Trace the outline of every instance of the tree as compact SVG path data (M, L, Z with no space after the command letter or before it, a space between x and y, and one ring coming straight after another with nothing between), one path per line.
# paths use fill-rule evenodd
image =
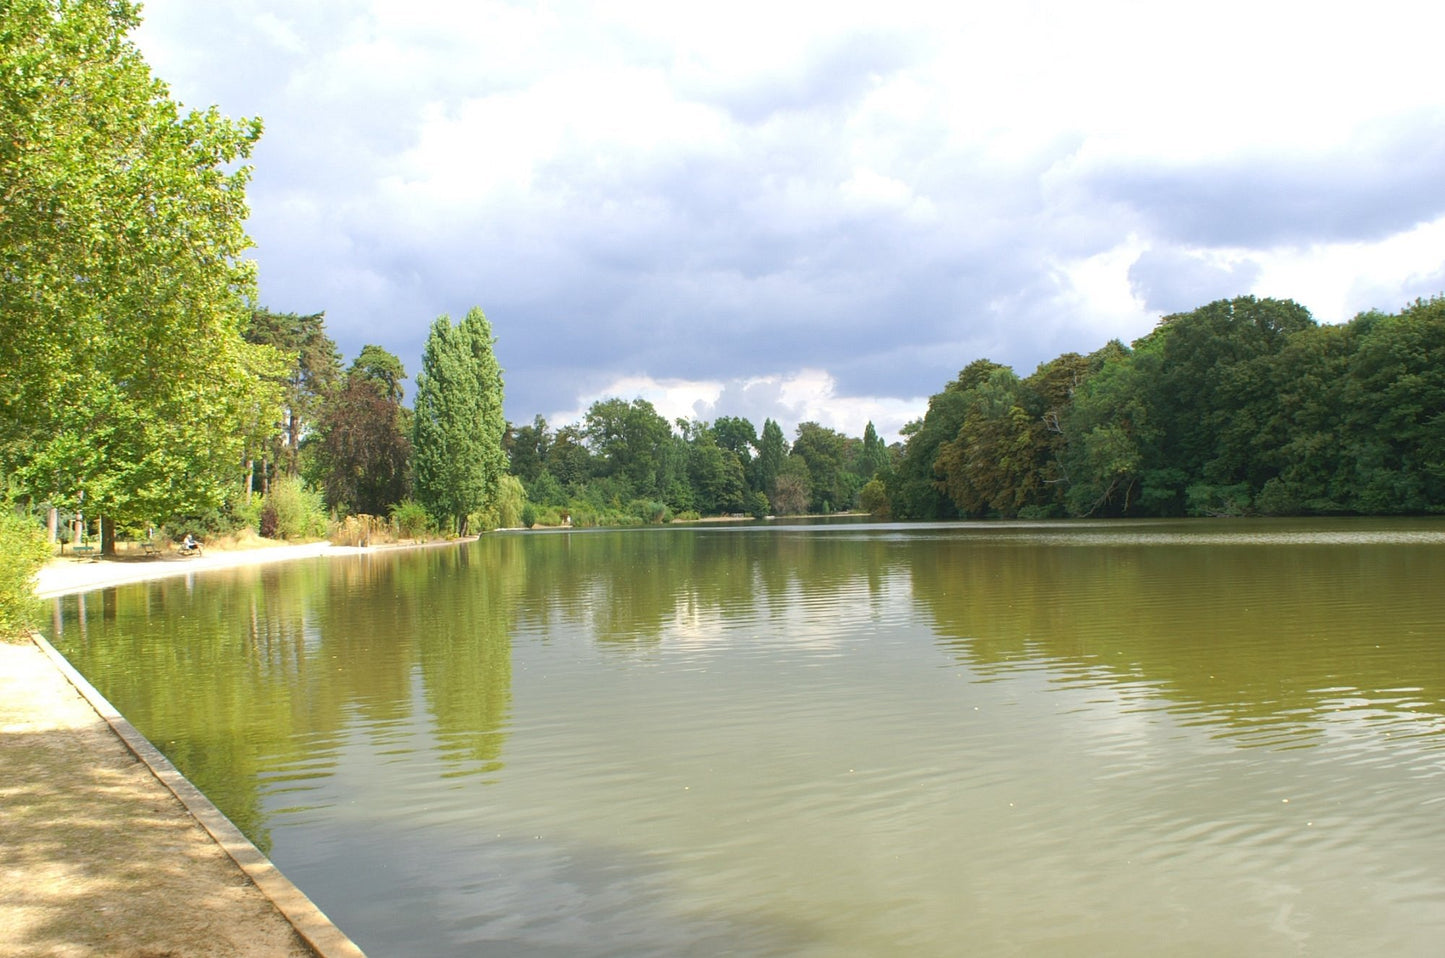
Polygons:
M858 460L858 475L866 482L872 479L889 466L889 454L886 446L876 432L874 425L870 419L865 428L861 453Z
M746 486L742 461L735 452L719 444L713 429L702 423L687 434L688 476L693 492L693 506L702 514L720 514L743 512L745 507L744 496Z
M309 477L323 489L329 507L350 512L377 516L384 515L390 506L405 499L409 492L410 428L408 413L400 403L405 372L399 359L379 346L366 346L351 367L342 386L330 391L316 416L314 453Z
M504 428L502 375L493 353L494 337L482 310L474 307L457 326L444 314L434 322L424 348L421 371L417 377L413 434L413 466L417 498L435 518L450 520L458 536L467 534L470 514L484 507L494 498L507 461L502 443Z
M508 447L511 472L525 483L533 483L548 466L548 459L552 438L546 419L540 415L536 415L531 425L516 427L511 430L511 440Z
M845 464L848 439L843 434L814 422L803 422L796 427L797 435L791 453L806 463L810 481L812 511L823 512L851 506L862 483L856 474L846 469Z
M785 461L781 470L774 480L772 487L771 504L775 515L801 515L808 511L812 496L811 482L807 465L801 456L789 456Z
M287 358L287 368L281 381L284 407L278 446L272 456L272 461L289 475L296 475L299 469L298 453L302 441L320 407L327 392L340 378L340 358L335 344L324 331L324 312L306 315L278 313L262 309L254 311L243 334L248 342L272 346Z
M401 384L407 377L403 364L397 356L384 348L373 344L365 344L349 369L348 375L360 375L363 379L376 385L385 398L398 405L402 402L403 392Z
M753 459L753 451L758 445L759 441L755 426L747 419L740 417L721 416L712 423L712 432L718 446L731 452L737 457L745 470L750 467Z
M240 257L250 243L243 230L249 167L242 165L262 131L259 120L229 121L214 108L183 116L126 35L139 24L139 6L127 0L9 0L0 7L0 277L0 469L31 499L78 507L123 523L139 523L219 506L239 479L244 447L270 430L276 397L263 378L275 373L274 352L245 344L240 335L254 287L253 265ZM108 551L115 526L108 522L102 547Z
M788 454L788 447L782 430L778 423L768 417L765 421L758 447L758 456L756 462L756 481L755 488L764 492L770 496L773 494L775 481L781 473Z
M669 452L673 429L649 401L639 398L629 402L614 398L594 402L585 415L584 430L588 443L597 459L600 475L618 478L625 484L627 496L642 498L659 498L667 492L673 464Z
M904 452L888 487L892 514L901 518L924 519L954 518L957 514L956 506L946 494L934 470L940 447L956 438L966 416L969 404L965 394L972 388L985 381L993 371L1008 368L987 359L977 359L963 369L955 380L946 385L943 391L931 396L925 417L905 427L906 442Z

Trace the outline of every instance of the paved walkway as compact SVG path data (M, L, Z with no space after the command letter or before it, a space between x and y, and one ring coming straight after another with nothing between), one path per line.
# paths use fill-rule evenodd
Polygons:
M170 956L361 956L360 950L344 936L200 795L42 640L42 644L0 642L0 956L163 958Z

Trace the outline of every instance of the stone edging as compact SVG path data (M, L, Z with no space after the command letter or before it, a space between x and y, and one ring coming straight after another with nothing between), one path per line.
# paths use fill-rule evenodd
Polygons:
M39 633L31 631L30 638L112 729L125 745L180 802L271 902L319 958L365 958L364 953L217 808L157 749L127 720Z

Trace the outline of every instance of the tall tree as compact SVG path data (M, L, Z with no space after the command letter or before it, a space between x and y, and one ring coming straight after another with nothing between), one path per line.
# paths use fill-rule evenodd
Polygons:
M329 391L314 420L314 451L307 470L308 478L323 489L328 505L334 509L369 515L385 515L388 507L405 499L409 491L410 417L400 402L404 368L398 358L378 346L367 346L351 367L343 384Z
M547 465L552 436L545 418L539 414L535 416L532 424L513 428L508 449L511 472L525 483L534 483Z
M872 479L889 465L889 454L886 446L876 432L874 425L871 420L866 424L861 452L858 458L858 474L865 482Z
M413 465L416 497L437 519L449 519L458 535L467 534L470 514L484 507L494 498L507 461L502 442L505 428L502 375L493 352L494 340L491 327L481 309L473 307L456 326L445 314L434 322L425 345L416 388L413 435Z
M323 401L325 394L340 378L340 357L335 344L324 331L324 312L312 314L280 313L261 308L253 312L244 334L248 342L272 346L287 357L288 363L282 382L284 407L278 447L272 457L274 463L288 474L295 475L299 468L298 455L301 443Z
M807 465L810 482L812 511L825 512L851 507L862 482L857 475L846 468L847 438L843 434L814 422L804 422L797 426L797 436L792 449L793 456L801 458Z
M348 371L348 375L358 375L377 386L385 398L399 405L403 397L403 389L401 384L407 377L403 364L397 356L384 348L373 344L364 345Z
M758 446L758 456L756 462L756 488L771 497L773 493L776 480L781 473L788 455L788 447L780 424L768 417L765 421Z
M594 402L587 412L584 429L589 445L599 460L600 474L621 479L627 485L627 494L634 497L659 498L667 492L673 465L670 449L672 437L672 427L647 400L637 398L630 402L613 398Z
M34 498L75 506L122 522L137 523L218 506L239 476L244 444L269 425L275 395L260 378L274 373L274 352L246 345L239 334L254 287L253 265L240 256L250 244L243 230L250 168L243 164L262 131L259 120L229 121L214 108L183 116L127 36L139 24L139 5L127 0L9 0L0 6L0 330L0 469Z

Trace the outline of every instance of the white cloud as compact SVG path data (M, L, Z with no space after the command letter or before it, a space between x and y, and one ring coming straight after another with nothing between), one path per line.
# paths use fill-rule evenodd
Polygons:
M1256 255L1263 269L1254 290L1258 295L1299 298L1287 291L1295 289L1310 289L1312 296L1305 304L1319 322L1340 323L1372 308L1393 313L1414 299L1445 292L1436 286L1445 267L1445 216L1373 243L1330 243L1268 251Z
M646 375L632 375L610 381L602 388L577 397L576 407L554 412L548 418L553 426L580 421L592 403L606 398L643 399L651 403L660 415L671 423L681 419L711 421L722 415L743 416L761 431L765 419L776 420L789 437L800 422L812 421L850 436L860 437L869 421L884 440L892 443L905 423L921 417L927 408L927 396L900 399L888 397L838 395L836 379L821 369L801 369L792 372L725 381L668 379L658 380Z
M1158 316L1142 280L1161 298L1249 283L1256 294L1292 297L1328 321L1440 291L1443 205L1436 171L1445 141L1445 94L1435 78L1445 9L1387 0L1349 17L1270 0L1223 0L1206 8L1121 0L1000 4L741 2L718 8L647 0L528 3L449 0L147 0L141 46L181 100L267 120L251 196L263 296L273 309L323 310L344 350L379 341L413 368L430 318L481 304L497 329L512 415L580 403L603 387L645 390L668 414L814 420L856 435L871 417L883 435L922 412L921 400L980 354L1011 363L1023 374L1062 351L1145 334Z

